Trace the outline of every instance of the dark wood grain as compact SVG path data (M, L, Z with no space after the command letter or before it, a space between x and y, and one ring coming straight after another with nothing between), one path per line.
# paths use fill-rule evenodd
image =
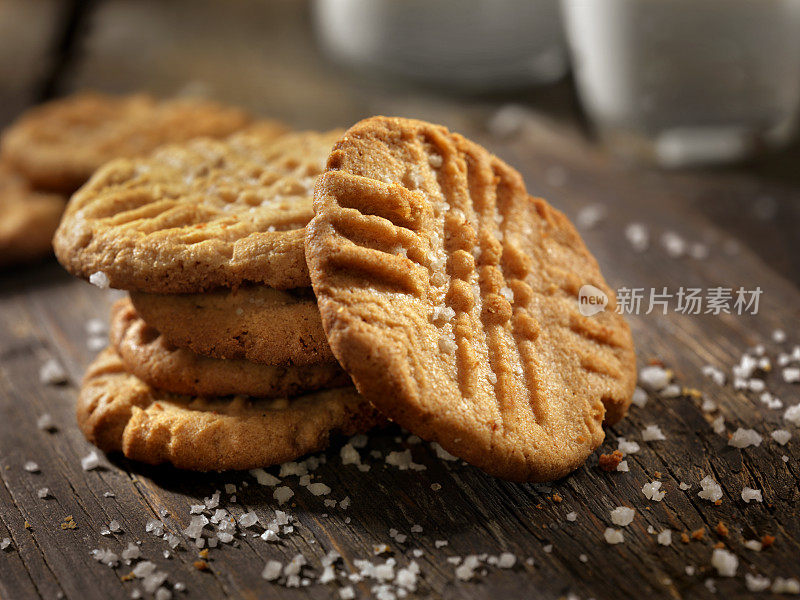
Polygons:
M790 164L797 151L737 169L666 173L616 163L586 139L568 83L516 97L532 108L515 136L497 139L486 127L489 116L509 98L455 98L439 90L410 90L405 83L361 79L332 68L314 53L302 3L238 2L222 16L211 2L198 2L189 15L176 3L108 1L100 5L71 86L124 91L147 89L163 95L199 79L215 96L285 120L297 127L342 127L371 114L400 114L442 122L480 141L523 172L532 193L544 196L574 219L586 205L604 204L606 219L583 233L612 287L762 287L758 316L653 314L630 317L641 365L657 359L675 371L678 384L701 389L719 405L728 432L751 426L766 436L761 447L738 450L713 431L697 399L654 397L608 433L602 452L614 449L618 435L640 442L641 452L628 456L630 473L602 473L594 456L578 472L548 487L500 482L462 463L440 461L426 444L409 444L407 434L392 428L371 435L368 448L386 453L408 447L425 471L400 471L364 454L370 472L341 464L337 439L316 474L332 488L331 499L352 498L349 509L329 508L287 477L296 494L288 509L298 520L296 531L273 545L248 535L210 552L207 573L193 568L198 552L182 532L190 520L189 507L231 482L238 486L237 503L223 502L236 516L253 509L267 523L277 507L271 491L246 474L196 474L139 465L115 456L104 458L101 470L83 471L79 460L91 451L74 423L74 403L82 373L94 354L87 346L86 321L106 317L113 295L71 278L52 261L0 274L0 538L12 537L12 548L0 553L0 598L126 598L139 584L119 580L131 567L111 569L95 562L89 553L96 548L124 549L128 542L141 541L142 554L187 587L186 598L336 598L340 583L288 589L265 582L259 575L267 559L285 561L302 552L319 574L319 560L331 548L341 553L348 571L356 558L372 558L372 544L388 542L401 566L414 558L411 549L423 549L418 596L452 598L560 598L572 593L581 598L747 598L744 573L799 578L800 432L758 401L757 395L717 386L700 374L706 363L728 370L747 347L763 342L773 357L780 347L770 340L773 329L784 328L789 340L780 349L800 342L797 231L800 176L792 177ZM447 556L513 551L520 562L510 571L490 567L471 582L457 581ZM666 230L710 246L707 259L669 258L657 241ZM624 531L625 544L610 546L602 538L613 508L622 505L636 509L636 518ZM719 578L709 564L713 545L721 540L740 560L736 578ZM165 543L145 532L146 522L166 509L165 527L182 538L180 549L164 559ZM654 243L645 253L633 253L622 232L634 220L648 225ZM40 384L38 370L48 358L55 358L68 370L70 383L59 387ZM712 474L726 493L719 507L697 497L699 479ZM772 372L767 385L788 405L798 403L798 389ZM753 200L771 196L779 208L771 220L753 216ZM658 477L667 493L662 503L647 501L640 488ZM777 536L776 546L756 553L741 544L766 534ZM641 429L657 423L668 437L666 441L641 443ZM764 503L745 504L739 496L744 485L763 490ZM793 432L788 446L778 447L767 434L780 426ZM674 530L672 546L659 546L648 528ZM59 424L56 432L39 431L35 420L46 412ZM679 533L705 528L705 539L682 544ZM113 518L123 532L108 537L99 534ZM410 536L404 545L389 539L390 527ZM140 54L128 51L135 36L147 36ZM357 583L358 597L370 597L371 581ZM712 532L720 520L731 529L726 539ZM27 460L37 461L41 473L30 473L22 467ZM71 514L78 528L63 530L59 524ZM37 489L47 486L53 498L38 499ZM719 592L713 595L703 582L712 577ZM413 523L422 526L423 533L410 533ZM681 480L693 486L680 491Z

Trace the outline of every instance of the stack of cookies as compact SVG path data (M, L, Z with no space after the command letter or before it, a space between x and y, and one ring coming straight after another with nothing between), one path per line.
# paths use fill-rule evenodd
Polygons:
M38 106L24 114L3 133L0 145L0 266L16 264L48 255L52 250L51 241L69 195L85 183L96 169L113 158L142 155L167 142L178 142L201 136L224 137L249 125L251 119L244 111L210 102L190 99L159 101L145 95L117 97L92 93L84 93Z
M130 297L115 303L111 313L110 345L89 369L79 401L78 418L86 437L105 450L122 450L127 456L149 463L169 462L180 467L203 470L248 469L290 460L325 446L332 430L352 434L372 428L381 417L356 391L330 351L313 294L304 257L304 227L312 216L313 187L341 131L286 133L266 122L221 140L202 138L158 149L146 157L114 160L99 170L71 200L54 240L57 257L68 270L97 284L130 291Z
M88 370L79 401L78 419L87 437L106 451L120 449L131 458L195 469L251 468L281 462L324 446L330 431L361 432L386 417L491 474L512 480L541 481L556 479L578 467L603 440L603 423L614 423L626 414L635 382L635 358L630 332L596 263L568 219L543 200L529 196L519 173L481 147L437 124L374 116L341 133L240 133L223 141L201 140L161 149L143 159L114 161L101 169L72 199L55 239L57 257L68 270L97 284L131 290L130 299L114 306L111 345ZM579 311L578 292L588 284L609 295L608 310L587 318Z

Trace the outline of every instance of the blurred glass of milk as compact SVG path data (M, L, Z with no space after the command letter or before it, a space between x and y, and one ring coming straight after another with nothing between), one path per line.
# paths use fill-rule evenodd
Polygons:
M470 91L484 91L515 88L554 81L565 74L568 67L558 0L314 0L314 20L318 36L326 53L334 59L349 66L369 68L441 86L451 86Z
M615 150L630 157L653 160L667 167L735 161L788 142L794 131L800 105L800 0L562 0L562 9L580 96L587 112L601 137Z

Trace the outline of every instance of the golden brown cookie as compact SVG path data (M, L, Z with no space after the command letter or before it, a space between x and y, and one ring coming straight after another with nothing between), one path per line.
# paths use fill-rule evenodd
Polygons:
M292 288L310 285L303 250L304 226L312 215L312 188L328 154L340 132L318 133L314 132L292 133L266 140L258 133L246 132L223 141L203 139L159 149L146 158L116 160L101 168L72 198L53 242L58 259L71 273L85 278L102 271L108 278L111 287L155 293L196 293L219 287L234 287L250 281L278 288Z
M350 379L337 363L299 367L284 367L260 364L244 360L223 360L201 356L185 349L176 348L165 340L158 331L146 324L136 312L129 299L121 299L111 309L110 340L129 372L155 388L172 393L203 396L241 395L270 398L292 396L311 391L352 385Z
M144 321L159 331L164 338L176 347L189 349L198 354L223 359L241 359L271 365L309 365L321 363L336 363L325 336L316 300L310 287L284 291L264 286L247 286L233 290L224 288L201 294L162 295L131 292L130 296L135 308Z
M177 467L201 471L257 468L291 460L326 447L331 433L338 432L348 435L366 431L384 421L369 404L351 387L312 393L288 399L255 399L242 396L207 398L177 395L158 391L127 372L121 359L112 349L105 349L86 372L77 407L78 422L87 439L105 451L121 451L129 458L152 464L168 462Z
M69 194L86 182L93 172L109 160L146 154L162 144L180 142L201 136L224 137L246 126L251 119L244 111L212 102L192 99L157 100L147 95L113 96L96 93L81 93L38 106L25 113L3 134L2 155L37 188Z
M307 258L324 325L333 353L352 377L359 391L389 418L493 475L514 480L542 481L556 479L578 467L603 439L602 421L613 423L625 415L635 383L635 358L629 327L615 311L614 294L604 281L597 264L566 217L542 200L528 196L520 174L483 148L441 126L413 120L377 117L357 123L336 146L315 191L315 216L307 228ZM578 291L584 283L594 285L610 297L606 312L585 318L578 310Z
M47 256L52 253L51 240L67 201L62 196L34 191L24 179L4 163L0 163L0 267L21 263Z

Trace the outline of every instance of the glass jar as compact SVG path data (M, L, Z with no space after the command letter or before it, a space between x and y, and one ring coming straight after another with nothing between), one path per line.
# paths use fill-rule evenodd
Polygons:
M668 167L733 161L788 143L795 129L800 101L800 0L562 0L563 13L578 88L585 110L601 136L613 150L630 157L649 159Z

